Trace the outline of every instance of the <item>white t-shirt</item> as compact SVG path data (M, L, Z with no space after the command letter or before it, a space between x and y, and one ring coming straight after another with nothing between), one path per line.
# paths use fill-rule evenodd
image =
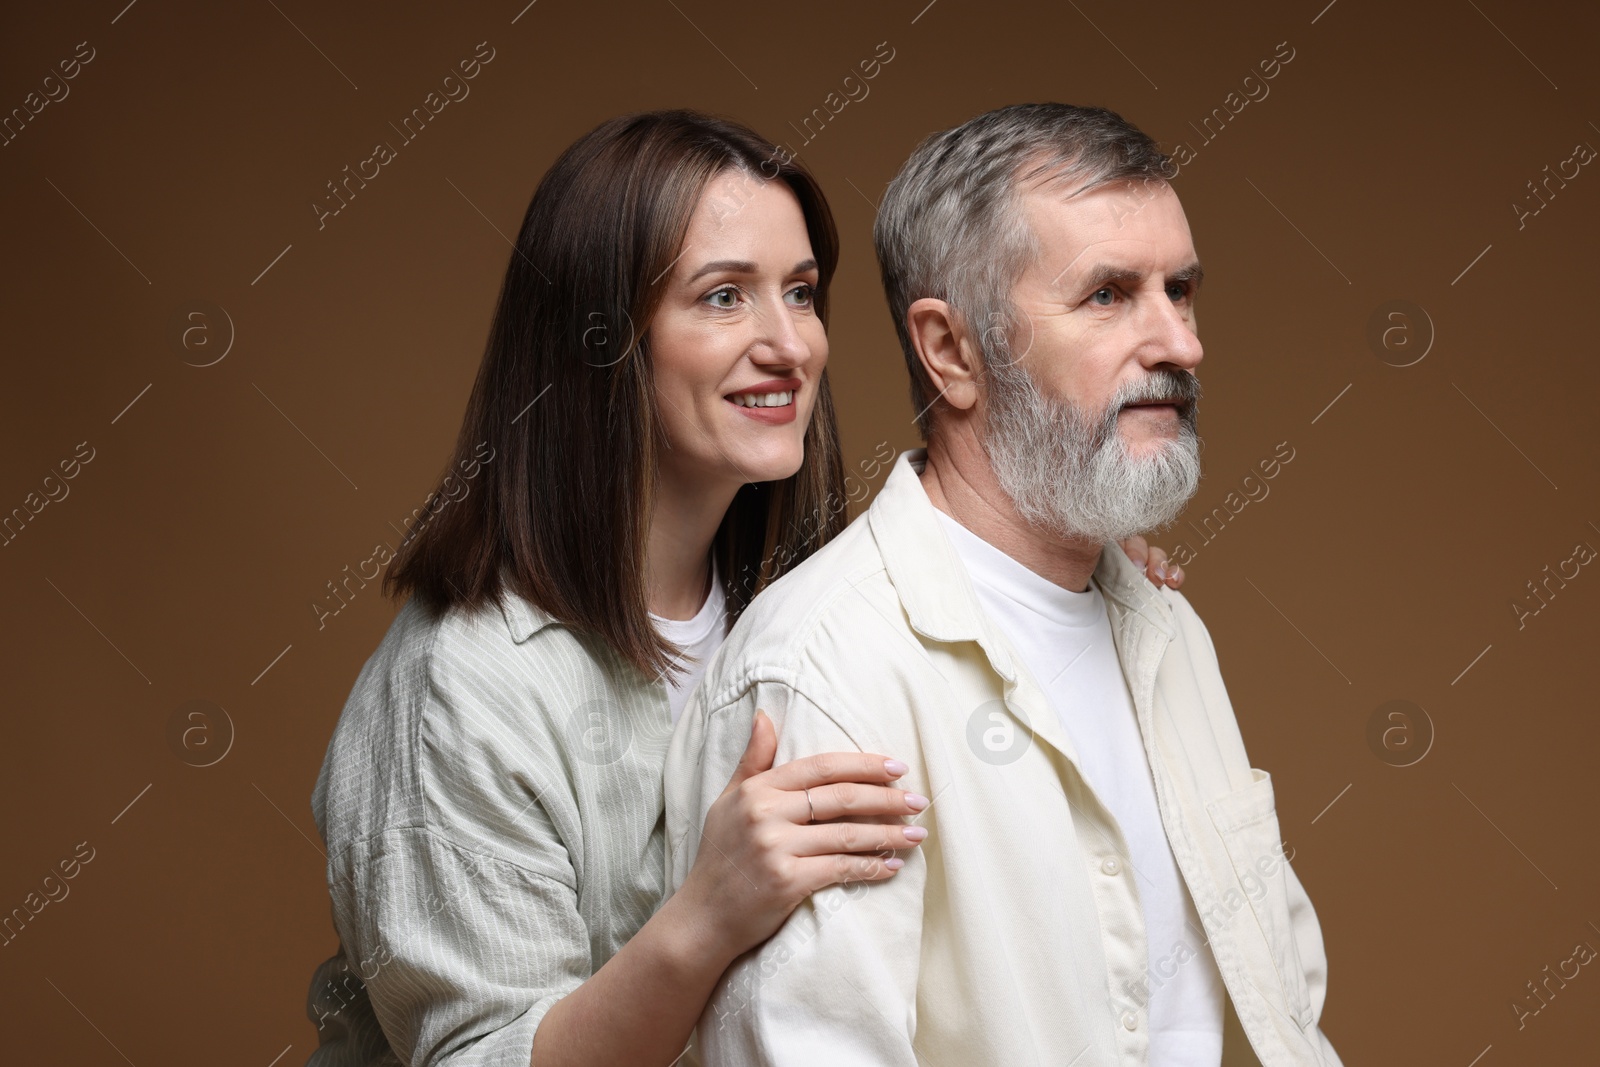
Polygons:
M672 722L677 722L694 688L703 677L708 660L727 636L725 596L714 558L711 565L710 591L702 606L692 618L687 620L669 620L651 613L649 617L661 635L683 648L683 663L689 668L681 674L670 670L665 677L668 683Z
M1225 988L1191 898L1177 867L1159 815L1151 772L1135 710L1118 660L1103 596L1092 580L1084 593L1070 591L1037 574L941 512L939 518L972 580L982 608L1003 632L1045 694L1077 752L1080 771L1113 816L1126 841L1145 921L1149 962L1148 987L1110 991L1119 1004L1148 1007L1150 1026L1149 1067L1218 1067L1221 1059Z

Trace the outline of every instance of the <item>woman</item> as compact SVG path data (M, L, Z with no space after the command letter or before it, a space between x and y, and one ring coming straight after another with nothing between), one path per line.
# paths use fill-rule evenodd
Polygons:
M844 473L826 377L826 311L838 244L826 200L807 172L743 126L691 112L671 111L616 118L572 144L541 181L522 223L453 460L434 506L409 533L384 582L389 593L411 595L355 684L319 774L312 807L329 849L328 881L341 950L317 971L307 1008L321 1035L311 1063L516 1064L669 1064L679 1056L720 974L735 957L767 938L806 894L837 881L889 879L927 831L901 822L929 803L890 784L906 769L888 754L834 753L771 767L776 744L770 721L759 715L738 770L710 811L703 850L683 888L664 900L662 765L673 722L728 625L759 590L843 528ZM834 854L823 822L845 815L869 820L876 852Z

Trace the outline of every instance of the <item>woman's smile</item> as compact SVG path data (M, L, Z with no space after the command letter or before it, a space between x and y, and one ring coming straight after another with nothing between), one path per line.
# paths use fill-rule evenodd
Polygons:
M776 425L789 423L795 419L798 406L795 401L804 385L799 378L786 378L767 381L728 395L724 398L736 407L741 415L757 421Z

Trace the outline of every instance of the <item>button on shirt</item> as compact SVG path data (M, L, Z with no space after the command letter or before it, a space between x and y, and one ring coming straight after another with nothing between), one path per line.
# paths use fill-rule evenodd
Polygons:
M898 783L933 800L917 819L931 834L887 880L826 887L802 902L769 941L739 958L723 976L697 1028L697 1048L708 1067L827 1064L831 1067L968 1067L979 1064L1121 1067L1152 1062L1149 1013L1125 994L1145 978L1150 958L1135 876L1106 874L1106 859L1142 867L1105 795L1080 767L1081 754L1016 648L981 603L918 478L926 452L903 452L866 515L752 601L710 664L673 734L665 768L669 886L683 883L699 846L701 825L743 752L757 707L778 727L778 761L829 751L859 750L902 759L911 767ZM1250 765L1205 628L1180 593L1154 588L1115 545L1107 545L1094 574L1146 752L1161 823L1249 1048L1225 1048L1223 1062L1343 1067L1319 1024L1326 993L1326 958L1316 915L1282 848L1270 775Z
M1218 1067L1221 1058L1225 992L1195 909L1177 868L1161 822L1148 761L1133 704L1119 664L1104 599L1093 580L1083 593L1067 589L1032 571L940 510L937 518L971 578L980 605L1014 646L1073 745L1078 768L1112 815L1132 863L1107 854L1097 866L1103 876L1133 878L1145 925L1148 965L1139 982L1121 991L1124 1029L1137 1029L1141 1009L1147 1012L1150 1040L1148 1062L1155 1067Z

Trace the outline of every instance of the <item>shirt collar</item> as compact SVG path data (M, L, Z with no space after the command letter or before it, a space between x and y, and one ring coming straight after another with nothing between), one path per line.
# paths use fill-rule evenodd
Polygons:
M514 643L521 644L545 626L560 622L554 616L516 592L510 582L507 571L503 566L500 573L501 580L498 601L499 610Z
M536 604L515 592L510 580L508 567L502 566L500 572L501 579L498 603L500 613L514 643L521 644L545 626L557 624L561 621ZM713 557L711 576L711 589L706 601L691 623L702 623L707 619L721 615L725 610L725 598L716 562Z
M1080 628L1096 626L1105 610L1103 596L1093 581L1081 592L1070 590L1039 574L966 528L952 516L936 509L935 516L957 553L976 580L975 587L982 605L1005 604L1008 612L1018 610L1057 626Z
M1011 680L1016 679L1010 656L980 606L966 570L937 519L937 512L918 478L928 458L925 447L901 453L867 515L886 570L913 628L931 639L949 642L976 640L984 647L997 671ZM1176 633L1171 609L1149 585L1148 581L1117 544L1106 544L1092 577L1109 603L1113 619L1119 626L1141 618L1170 638Z

